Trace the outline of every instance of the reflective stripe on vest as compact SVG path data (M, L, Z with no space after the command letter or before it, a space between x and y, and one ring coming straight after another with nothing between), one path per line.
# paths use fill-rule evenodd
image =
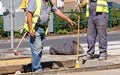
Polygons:
M104 12L108 13L109 12L108 9L108 5L106 0L97 0L96 12ZM86 17L89 17L90 10L89 12L90 8L90 5L89 0L87 0L86 13Z
M32 29L35 33L35 26L40 16L41 4L41 0L36 0L36 9L34 13L33 12L32 23ZM29 26L27 22L24 24L24 29L28 31L29 33Z

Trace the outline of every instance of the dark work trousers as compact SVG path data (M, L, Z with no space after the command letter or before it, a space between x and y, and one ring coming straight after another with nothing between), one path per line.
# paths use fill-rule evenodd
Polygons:
M99 51L101 57L102 56L107 56L107 32L108 18L108 14L106 13L101 13L103 14L93 15L95 16L91 15L90 16L88 22L87 38L88 48L88 49L87 53L91 55L92 53L93 55L95 51L95 47L96 39L97 35L98 35L99 41L99 47L100 53Z

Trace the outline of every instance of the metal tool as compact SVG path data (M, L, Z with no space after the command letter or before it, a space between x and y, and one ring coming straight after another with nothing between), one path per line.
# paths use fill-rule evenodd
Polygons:
M27 33L26 31L23 36L17 46L14 51L14 54L17 56L20 54L18 50L17 50L22 42Z
M78 13L78 28L77 41L77 50L76 57L77 57L76 61L75 68L80 68L79 59L79 50L80 46L79 48L80 42L80 14L81 8L79 8Z

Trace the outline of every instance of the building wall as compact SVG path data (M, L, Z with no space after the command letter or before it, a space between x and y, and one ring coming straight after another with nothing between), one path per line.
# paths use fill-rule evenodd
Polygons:
M64 8L61 10L65 12L68 11L72 10L70 9L75 9L75 8L77 4L77 1L79 0L64 0ZM108 0L106 1L114 2L118 4L120 4L120 0ZM58 0L52 0L56 5L56 1Z
M77 0L64 0L64 8L58 8L63 12L67 12L71 10L71 9L75 9L76 4ZM52 0L52 1L56 6L57 1L56 3L57 0Z
M64 4L64 12L70 12L71 10L75 10L77 5L77 3L75 2L68 2Z
M119 4L120 4L120 0L111 0L111 1L116 3Z
M78 0L64 0L65 4L67 2L76 2Z
M77 0L64 0L65 4L67 2L77 2ZM58 0L52 0L55 5L56 3L56 1Z
M77 0L64 0L65 4L67 2L77 2ZM120 0L108 0L106 1L110 1L120 4ZM56 3L57 0L52 0L54 4L55 3Z

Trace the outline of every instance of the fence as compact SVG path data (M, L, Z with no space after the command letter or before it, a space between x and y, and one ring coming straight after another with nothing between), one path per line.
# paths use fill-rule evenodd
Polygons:
M109 27L111 28L120 24L120 14L119 16L120 9L109 7Z
M120 12L120 9L114 8L112 7L114 6L109 6L109 23L108 27L112 28L113 27L118 25L119 23L120 25L120 16L118 12ZM59 19L54 13L53 24L53 29L54 31L52 32L56 34L58 32L56 31L60 29L57 29L58 26L62 26L60 27L64 29L64 26L69 24L67 23L69 22L63 21L65 20ZM82 12L81 15L80 24L81 26L79 27L83 28L87 28L87 18L85 18L85 12ZM68 16L74 21L77 23L78 20L77 19L78 13L75 11L76 12L73 11L69 12L63 12ZM0 29L3 29L3 19L1 14L0 17ZM7 34L10 36L10 33Z
M3 19L2 16L4 15L0 15L0 29L3 29Z
M109 20L108 27L111 28L120 24L120 16L118 12L120 12L120 9L116 8L112 7L114 6L109 6ZM54 20L53 24L54 30L55 35L57 32L57 26L69 24L63 20L60 21L56 20L58 19L56 15L54 14L53 22ZM83 28L87 28L87 21L88 21L86 17L85 19L85 12L82 12L81 15L80 24L81 26L79 27ZM77 17L78 16L77 12L63 12L68 16L74 21L77 23L78 19L77 21ZM74 18L73 17L73 16L70 15L74 15L72 14L77 15L75 16L74 17L76 17L76 19Z

